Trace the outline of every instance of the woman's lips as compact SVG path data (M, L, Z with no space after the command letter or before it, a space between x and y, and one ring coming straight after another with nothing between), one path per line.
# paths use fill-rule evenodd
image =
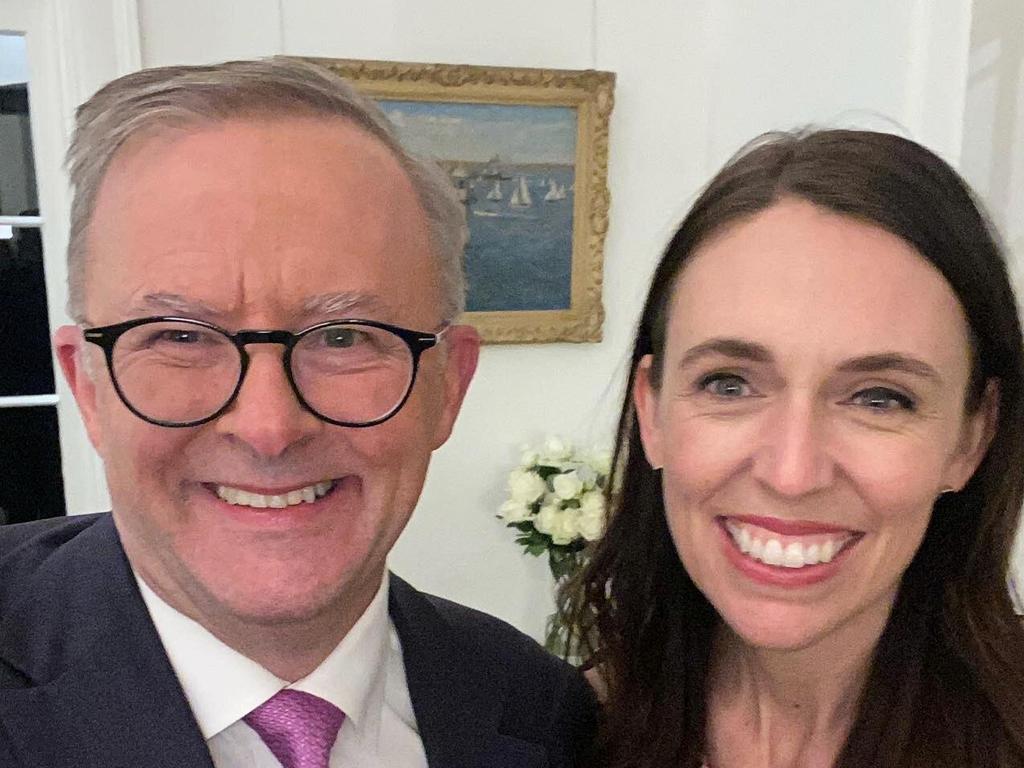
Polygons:
M799 586L823 580L834 574L847 554L863 536L861 532L833 525L802 521L790 521L773 518L738 516L717 518L730 559L742 572L759 582L781 585Z

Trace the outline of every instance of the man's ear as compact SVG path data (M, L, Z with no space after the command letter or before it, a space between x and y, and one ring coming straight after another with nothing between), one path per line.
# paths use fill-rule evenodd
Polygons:
M481 340L478 333L473 327L466 325L452 325L445 333L445 351L443 388L444 401L441 405L441 413L437 422L434 443L435 448L439 447L448 439L478 364Z
M653 356L647 354L638 363L635 371L632 395L644 451L648 461L654 469L659 469L664 465L663 448L660 420L658 412L658 393L652 381Z
M98 452L102 453L102 433L96 407L96 389L86 357L87 351L80 327L72 325L63 325L56 330L53 341L58 361L78 406L91 442Z
M986 384L978 408L966 418L960 443L956 454L950 463L944 479L946 487L958 491L966 485L984 458L996 433L999 413L1000 386L998 379L990 379Z

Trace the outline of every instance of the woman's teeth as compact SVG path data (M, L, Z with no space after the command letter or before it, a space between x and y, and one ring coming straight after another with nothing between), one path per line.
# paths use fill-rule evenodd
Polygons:
M853 537L853 533L825 534L796 537L780 537L762 529L726 521L726 529L741 552L748 557L768 565L795 569L822 563L829 563Z
M311 503L327 494L333 487L333 481L323 481L311 485L289 491L281 494L267 495L255 493L227 486L220 485L215 488L217 496L230 504L258 508L284 508L304 503Z

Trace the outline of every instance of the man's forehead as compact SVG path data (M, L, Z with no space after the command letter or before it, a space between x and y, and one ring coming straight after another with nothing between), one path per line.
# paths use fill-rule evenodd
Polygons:
M236 323L269 321L270 315L288 325L333 318L402 319L425 282L436 282L429 224L410 179L389 150L367 134L355 137L347 150L335 143L338 128L351 130L347 121L295 120L297 134L277 135L290 127L264 121L209 127L209 132L152 138L110 171L107 188L100 191L89 237L88 295L100 289L109 315L116 306L137 316L175 314L208 318L212 323L227 315Z

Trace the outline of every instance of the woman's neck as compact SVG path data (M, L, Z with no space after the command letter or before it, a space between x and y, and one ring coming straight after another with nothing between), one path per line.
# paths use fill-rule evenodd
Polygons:
M855 622L804 648L780 650L752 647L724 625L715 641L708 691L708 719L709 765L713 768L748 766L755 768L830 768L844 745L855 720L860 696L866 681L872 655L883 630L887 616L883 620Z

